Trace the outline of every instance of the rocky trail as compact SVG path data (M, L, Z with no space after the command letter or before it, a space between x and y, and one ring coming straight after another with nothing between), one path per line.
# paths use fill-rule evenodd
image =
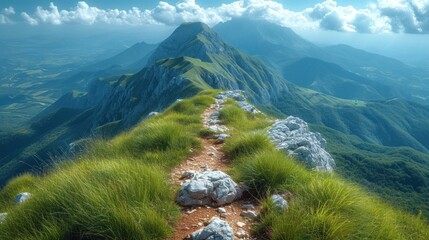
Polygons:
M181 215L179 221L175 227L175 231L172 240L193 239L216 239L232 239L236 238L241 239L254 239L250 233L250 229L260 209L254 199L250 197L243 197L241 189L239 185L232 181L226 173L230 167L230 163L221 149L224 144L224 139L230 136L225 133L229 130L226 126L220 125L219 116L219 112L223 105L223 99L217 99L217 102L205 111L201 117L206 128L218 133L214 139L210 139L200 138L203 147L201 151L190 157L181 164L174 168L170 174L170 183L181 187L176 200L182 207Z

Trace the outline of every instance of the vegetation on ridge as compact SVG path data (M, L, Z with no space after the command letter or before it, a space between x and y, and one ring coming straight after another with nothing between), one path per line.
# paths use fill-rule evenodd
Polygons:
M270 122L270 118L265 119L260 115L256 117L243 112L245 118L234 122L235 116L229 116L230 111L226 110L221 112L221 117L228 126L233 128L235 134L228 140L224 149L232 158L234 166L232 170L233 176L247 185L253 195L259 197L264 208L258 223L254 229L257 234L269 239L427 239L429 235L429 228L425 219L394 209L375 196L367 192L357 185L344 180L336 174L322 173L308 170L293 158L276 150L272 144L265 144L261 149L260 142L267 142L266 135L257 127L251 128L247 127L257 122L260 127L262 121ZM288 210L284 211L277 210L269 198L270 194L285 194L289 204ZM254 141L255 137L261 141ZM225 109L231 107L226 105Z
M166 239L172 231L172 226L178 215L178 208L174 203L174 189L166 182L168 170L191 153L190 149L198 150L199 144L196 138L202 128L200 116L203 110L213 103L212 92L203 92L199 96L176 103L163 113L142 122L133 129L108 141L98 140L91 143L85 153L73 160L61 163L44 176L37 177L26 174L11 181L0 193L0 212L8 212L6 221L0 225L0 239ZM25 203L18 205L14 204L15 195L23 191L31 192L33 196Z

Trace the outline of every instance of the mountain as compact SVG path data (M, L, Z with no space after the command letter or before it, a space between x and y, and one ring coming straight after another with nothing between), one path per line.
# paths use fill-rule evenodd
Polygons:
M347 71L354 73L374 82L389 87L395 95L391 97L399 97L424 104L429 104L429 92L427 82L428 71L409 66L397 60L361 50L345 45L337 45L326 47L320 47L310 43L296 34L291 29L261 20L253 20L242 18L218 24L214 29L225 41L238 49L242 49L251 55L255 55L261 58L281 74L285 74L289 65L303 58L315 58L326 62L335 64L343 68ZM363 97L373 96L370 89L363 96L360 100L372 100ZM366 83L358 87L364 90ZM241 31L235 31L232 29L241 29ZM333 95L337 97L342 97L339 95Z
M421 180L421 175L412 173L416 166L422 167L425 175L428 168L427 160L429 128L429 109L425 106L399 99L368 101L342 99L298 86L285 80L259 60L235 49L227 44L209 27L200 23L186 23L177 28L166 40L159 44L148 58L147 65L137 73L96 79L89 86L85 93L74 92L65 95L40 115L32 125L5 136L0 136L0 149L11 149L0 155L0 183L3 184L13 176L25 171L42 169L52 162L45 160L54 155L54 159L63 152L68 152L70 145L76 145L88 138L111 137L136 125L152 111L161 111L179 99L187 98L207 89L240 89L245 91L251 101L267 113L279 116L292 115L297 116L311 123L325 126L333 139L341 137L345 141L336 141L336 147L343 150L338 152L340 166L345 166L339 174L349 175L356 179L363 175L366 179L365 186L374 186L377 182L377 178L370 178L356 159L372 162L378 166L390 166L377 163L374 159L385 159L386 148L382 146L379 151L369 153L365 149L369 146L378 146L383 145L395 147L391 152L401 154L398 158L405 162L409 161L406 155L396 147L407 146L414 148L408 149L409 155L413 157L413 167L399 164L395 165L399 176L406 177L411 182ZM317 60L322 69L319 73L332 72L348 80L363 81L359 76L332 64ZM393 193L404 194L403 189L392 187L391 172L380 170L377 174L382 178L388 179L386 185ZM427 187L401 182L409 192L423 198ZM358 157L351 159L344 155L344 149L351 149L359 153ZM348 138L354 138L353 144L347 143ZM192 119L179 119L186 123Z
M245 18L236 18L224 23L220 23L213 28L226 42L239 49L249 54L258 56L270 65L281 70L281 67L289 64L303 57L310 56L316 56L324 54L323 50L299 36L292 29L285 27L279 27L278 25L272 24L266 21L258 20L253 20ZM240 32L236 30L240 28Z
M400 95L400 94L391 87L365 78L352 72L346 70L336 64L330 63L314 58L305 57L283 68L283 74L287 80L292 82L300 86L314 90L323 93L345 99L359 99L380 100Z
M38 155L42 158L47 157L48 149L54 145L66 147L75 140L108 129L112 134L122 129L129 128L153 111L160 111L178 99L189 97L205 89L241 89L246 91L254 102L263 106L268 106L279 96L287 93L288 88L281 78L271 72L258 60L242 53L227 45L207 25L200 23L188 23L180 26L163 42L156 48L149 59L147 66L137 73L132 75L125 75L118 77L100 78L89 85L88 91L82 94L76 93L70 93L65 95L36 118L34 123L26 129L22 130L25 141L15 141L7 135L2 141L8 147L12 146L17 150L2 156L0 163L1 177L2 183L13 175L30 168L33 164L21 168L11 167L12 162L16 164L29 162L34 163L33 156ZM76 111L66 121L62 118L61 111ZM35 131L34 126L39 126L43 131ZM46 139L46 141L36 141L36 139ZM53 126L50 122L57 122Z

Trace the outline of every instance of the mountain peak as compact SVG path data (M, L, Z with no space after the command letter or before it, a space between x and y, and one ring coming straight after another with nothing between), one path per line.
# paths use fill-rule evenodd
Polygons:
M199 22L182 23L167 39L160 44L148 62L148 64L152 64L161 59L168 58L174 58L186 56L200 59L207 62L211 61L209 55L211 53L220 53L225 49L225 45L215 32L210 29L210 27L203 23Z
M173 34L177 33L181 33L182 34L186 33L189 35L195 35L204 32L212 32L212 31L209 26L201 22L186 22L184 23L183 23L175 30Z

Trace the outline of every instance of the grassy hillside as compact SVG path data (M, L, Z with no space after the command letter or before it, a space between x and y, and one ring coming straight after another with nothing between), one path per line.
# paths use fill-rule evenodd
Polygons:
M0 239L167 239L178 216L178 208L174 205L173 194L175 190L166 181L169 169L200 148L196 136L208 133L202 130L200 115L213 101L213 92L202 92L198 96L176 103L161 114L143 121L131 130L108 141L100 139L89 144L85 153L69 161L63 162L42 176L23 175L11 181L0 191L0 212L9 212L6 222L0 225ZM317 173L307 170L293 159L277 151L262 133L272 121L263 115L251 115L244 112L230 101L221 113L221 119L232 128L232 138L227 142L225 150L234 162L233 175L237 181L244 181L252 194L261 200L265 207L255 230L258 234L274 239L339 239L362 238L399 239L424 239L429 236L428 227L423 219L393 209L357 186L346 181L335 175ZM269 193L287 192L290 208L283 212L276 212L266 198ZM30 191L34 196L22 205L13 204L14 196L21 191Z
M178 103L168 109L162 114L144 121L128 132L120 135L109 141L99 140L90 144L86 152L72 161L62 162L44 176L23 175L11 181L0 193L0 212L8 212L7 221L0 225L0 239L166 239L172 230L171 226L178 215L178 210L173 200L174 189L166 182L168 170L191 153L191 149L196 150L200 147L196 138L202 126L199 115L215 100L203 93L195 98ZM15 195L23 191L29 191L34 195L27 203L17 206L13 204Z
M413 216L393 208L359 186L344 179L336 174L322 173L306 170L302 164L298 163L292 158L275 150L273 145L268 141L263 129L270 120L263 116L256 116L243 112L232 104L221 112L221 117L226 124L234 129L233 137L227 141L225 151L232 159L234 166L232 172L238 181L243 181L249 188L251 193L260 199L264 207L263 213L254 231L262 237L270 239L425 239L429 237L429 232L427 222L421 215ZM285 211L276 210L269 198L270 194L278 194L285 193L289 204L289 209Z

